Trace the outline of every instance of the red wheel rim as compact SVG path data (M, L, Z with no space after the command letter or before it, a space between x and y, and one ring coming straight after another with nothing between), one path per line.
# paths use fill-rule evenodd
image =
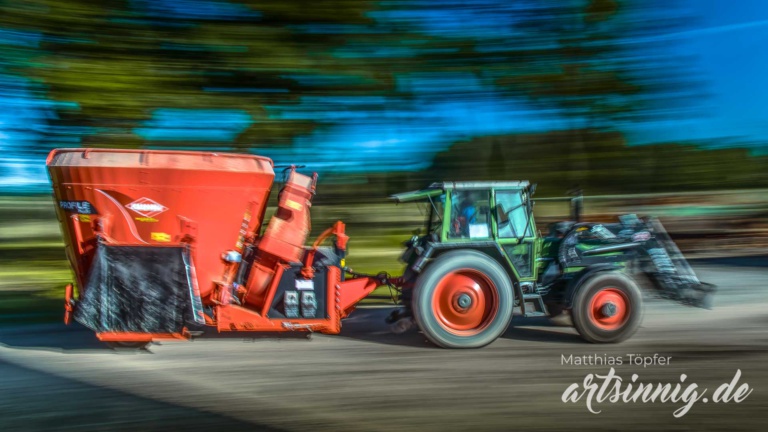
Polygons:
M602 289L594 294L590 302L589 313L589 317L592 323L597 327L603 330L616 330L622 327L626 322L630 313L630 307L628 297L619 289L612 287Z
M447 274L437 283L432 300L432 308L439 323L444 329L453 334L463 336L470 336L478 334L492 322L498 312L499 302L497 289L491 280L481 272L470 269L460 269Z

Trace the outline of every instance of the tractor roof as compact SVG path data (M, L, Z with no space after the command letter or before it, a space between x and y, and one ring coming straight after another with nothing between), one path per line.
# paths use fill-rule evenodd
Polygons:
M521 189L530 186L529 181L468 181L466 182L440 182L431 184L429 188L438 188L446 190L451 189L489 189L493 188L500 189Z
M466 182L437 182L433 183L427 188L415 191L405 192L393 195L390 198L398 202L407 202L427 200L429 198L441 195L446 190L456 189L461 190L482 190L494 188L499 189L523 189L530 186L529 181L470 181Z

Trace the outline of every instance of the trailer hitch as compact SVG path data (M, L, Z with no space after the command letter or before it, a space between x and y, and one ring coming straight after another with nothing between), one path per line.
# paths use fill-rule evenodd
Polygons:
M389 288L390 298L394 304L399 304L399 297L402 291L402 287L405 281L403 276L393 277L385 271L380 272L374 275L372 274L359 273L348 267L344 267L344 271L355 278L365 278L376 281L379 286L386 286Z
M346 273L351 275L355 278L367 278L376 280L381 286L386 285L392 286L395 289L399 290L403 283L403 276L393 277L388 273L384 271L380 272L376 274L368 274L356 272L352 268L348 267L344 267L343 269Z

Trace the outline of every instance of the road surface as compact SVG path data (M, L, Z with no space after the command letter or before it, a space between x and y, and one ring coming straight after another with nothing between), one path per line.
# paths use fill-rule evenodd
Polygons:
M713 310L693 309L662 300L648 300L642 327L632 339L619 345L594 345L583 342L572 328L554 326L546 319L516 318L505 336L486 348L466 351L434 348L416 331L401 335L390 334L383 322L387 309L360 309L344 322L343 335L306 338L245 338L241 335L215 336L151 346L148 352L116 352L104 347L84 327L53 324L3 326L0 330L0 431L50 430L277 431L510 430L615 429L728 430L763 430L768 413L768 267L710 265L696 267L701 279L720 286ZM677 419L672 415L684 402L593 403L594 415L587 408L585 395L576 403L562 403L563 392L573 383L582 383L587 374L605 374L611 366L568 364L568 357L622 357L623 363L614 369L626 382L637 373L637 382L678 384L686 373L683 389L693 382L711 398L718 385L730 382L738 369L752 393L740 403L695 402L687 414ZM628 364L628 354L669 358L669 364L644 366Z

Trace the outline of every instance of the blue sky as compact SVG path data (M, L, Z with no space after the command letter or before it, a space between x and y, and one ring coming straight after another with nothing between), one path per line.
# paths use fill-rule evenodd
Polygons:
M678 54L692 59L695 72L700 74L705 85L703 97L695 102L696 115L686 120L674 120L650 125L636 138L640 141L706 140L720 138L734 138L759 144L768 143L768 50L768 2L761 0L689 0L688 4L691 14L697 21L692 28L671 34L666 36Z

